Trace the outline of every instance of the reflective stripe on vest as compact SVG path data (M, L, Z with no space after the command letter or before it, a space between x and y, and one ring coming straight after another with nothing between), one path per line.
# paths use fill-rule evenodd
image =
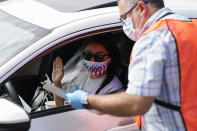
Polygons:
M174 36L177 48L178 56L179 67L180 77L180 89L181 103L180 112L184 121L186 129L189 131L195 131L197 128L197 94L196 96L197 88L197 36L197 20L187 21L182 21L170 19L166 20L157 21L141 35L141 37L146 34L159 28L165 25L167 25L173 36ZM136 119L137 124L140 129L141 126L140 122L141 124L140 116L137 116Z

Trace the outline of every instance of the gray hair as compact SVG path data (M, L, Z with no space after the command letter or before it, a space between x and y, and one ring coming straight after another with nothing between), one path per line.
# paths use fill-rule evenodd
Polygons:
M132 5L139 3L137 2L141 1L145 2L146 1L154 7L159 8L159 9L165 7L164 2L163 0L123 0L127 3L125 4L128 4L129 7L134 6Z

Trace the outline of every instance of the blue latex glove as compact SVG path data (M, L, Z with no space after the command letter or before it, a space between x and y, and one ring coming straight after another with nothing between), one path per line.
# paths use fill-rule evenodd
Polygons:
M88 93L81 90L76 90L75 92L71 93L64 93L63 95L66 99L67 97L67 99L71 106L75 109L84 109L82 103L82 101L87 94L88 96Z

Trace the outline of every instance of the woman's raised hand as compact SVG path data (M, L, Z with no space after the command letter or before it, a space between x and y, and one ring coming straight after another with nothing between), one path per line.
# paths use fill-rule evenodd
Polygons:
M55 85L55 86L60 87L61 87L61 81L64 75L63 63L61 58L59 56L54 60L53 64L52 79L52 80Z

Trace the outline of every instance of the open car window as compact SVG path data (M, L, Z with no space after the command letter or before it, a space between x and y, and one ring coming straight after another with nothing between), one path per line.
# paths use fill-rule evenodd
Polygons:
M61 57L63 61L64 67L64 76L62 80L62 85L66 85L72 83L77 77L80 73L85 71L85 69L83 65L81 53L82 51L82 46L84 42L87 38L83 38L77 40L70 43L65 43L65 45L59 48L47 53L47 54L34 61L33 61L25 66L19 71L14 74L10 79L17 91L19 95L24 101L28 106L24 106L28 112L32 112L32 113L40 111L43 111L47 109L45 103L47 101L54 101L54 98L53 94L42 89L42 85L40 83L46 79L45 75L47 74L51 80L51 78L53 65L53 62L57 56ZM110 36L112 36L112 39L115 41L119 48L120 52L122 56L122 62L125 64L123 68L122 66L121 72L118 76L118 77L124 86L126 87L127 83L127 69L130 52L129 48L132 48L132 42L126 37L122 31L117 31L119 32L110 32ZM51 106L54 108L56 106ZM69 109L70 111L70 107L68 107ZM54 105L54 102L52 104ZM31 109L28 108L30 107Z

